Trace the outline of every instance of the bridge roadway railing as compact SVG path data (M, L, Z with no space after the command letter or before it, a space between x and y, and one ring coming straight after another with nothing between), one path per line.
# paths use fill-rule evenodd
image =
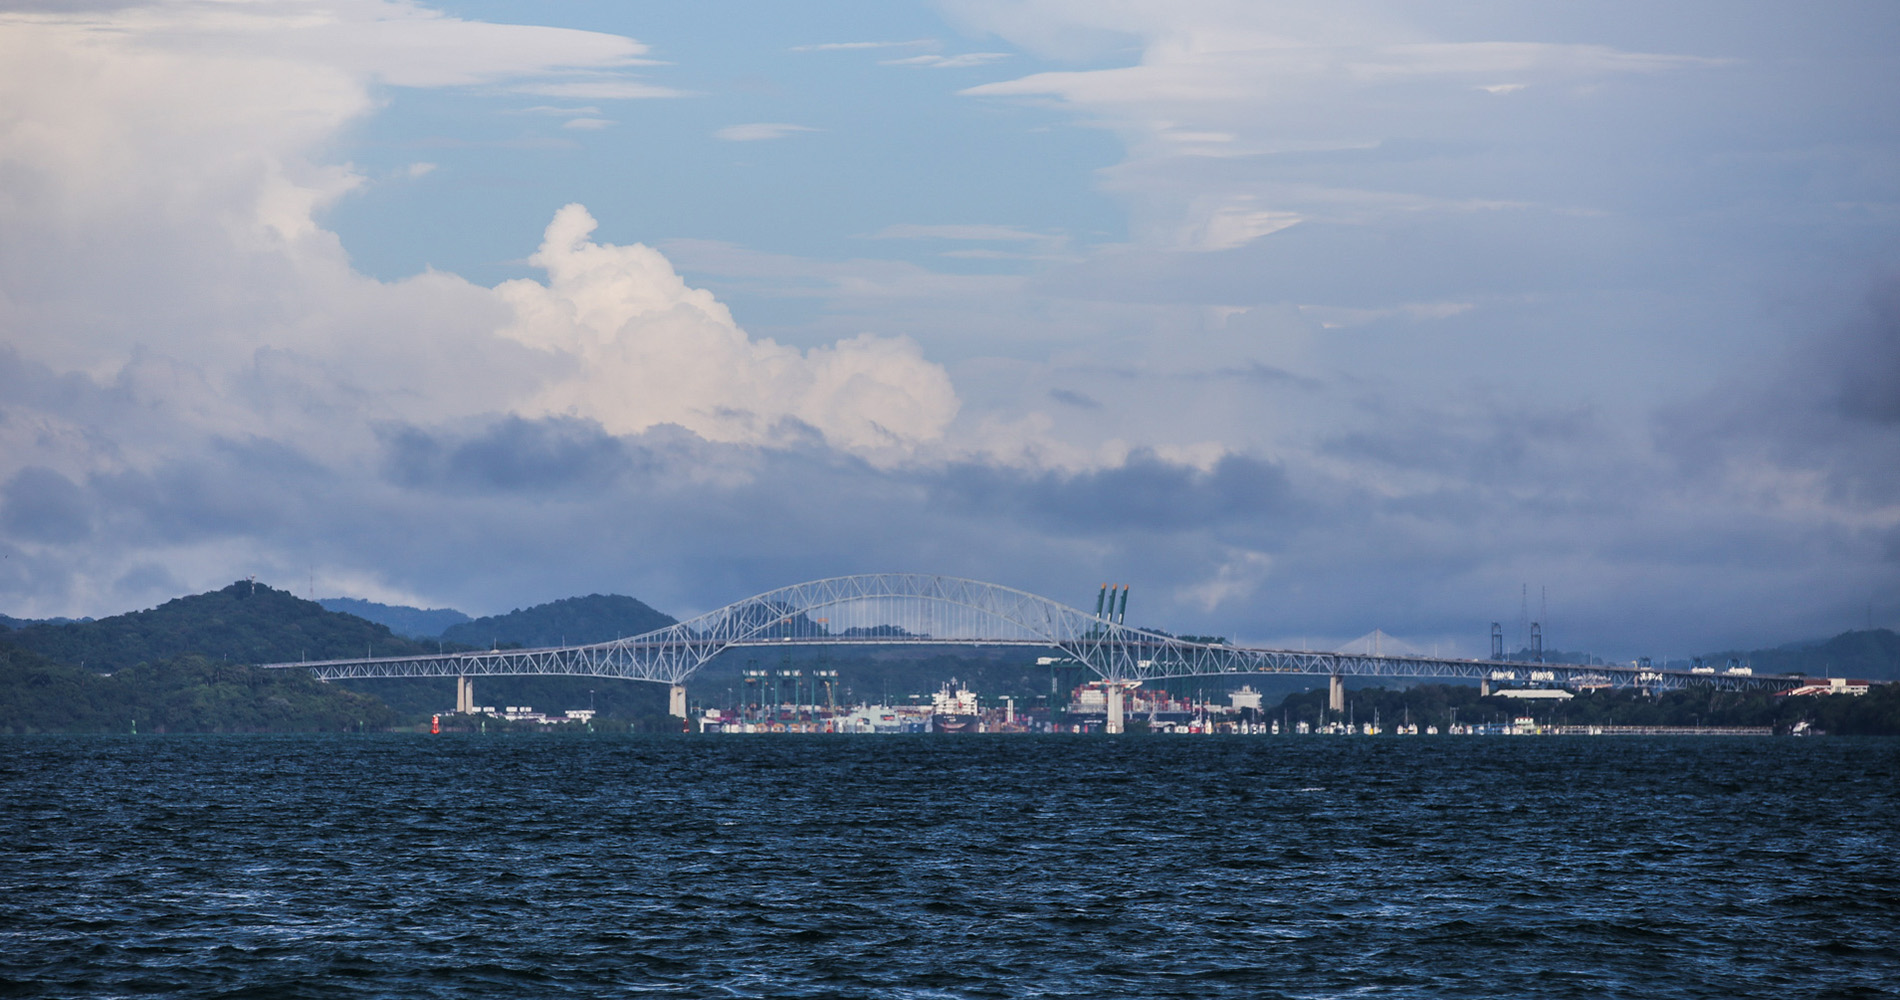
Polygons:
M813 581L771 591L653 632L610 642L538 649L476 651L430 655L267 664L269 668L304 669L323 680L383 678L563 675L618 678L678 685L725 649L801 645L1032 646L1050 648L1084 664L1105 680L1129 682L1203 676L1258 674L1439 678L1666 689L1698 684L1730 688L1789 688L1799 679L1562 664L1536 664L1265 649L1188 641L1098 617L1027 592L967 579L919 574L870 574Z

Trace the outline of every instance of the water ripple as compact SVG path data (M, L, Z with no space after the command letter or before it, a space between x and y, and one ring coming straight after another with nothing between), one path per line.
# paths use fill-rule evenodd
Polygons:
M944 998L1891 995L1900 970L1893 934L1900 925L1900 745L1892 741L1667 739L1305 739L863 738L0 738L0 996L591 996Z

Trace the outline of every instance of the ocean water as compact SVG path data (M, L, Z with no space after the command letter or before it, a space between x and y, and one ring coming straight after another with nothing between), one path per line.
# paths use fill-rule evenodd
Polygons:
M0 995L38 997L1374 997L1878 997L1900 992L1900 742L1844 739L1324 737L190 737L0 737Z

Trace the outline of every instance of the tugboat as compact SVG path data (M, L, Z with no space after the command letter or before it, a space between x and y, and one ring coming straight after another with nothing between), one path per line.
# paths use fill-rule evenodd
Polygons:
M980 716L975 693L959 685L954 678L950 683L943 686L933 698L933 710L931 718L931 731L938 733L975 733L980 731Z

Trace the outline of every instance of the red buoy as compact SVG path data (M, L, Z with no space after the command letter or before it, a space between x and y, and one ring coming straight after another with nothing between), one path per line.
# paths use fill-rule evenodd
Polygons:
M431 732L433 734L437 734L441 733L439 719L439 715L432 715Z

